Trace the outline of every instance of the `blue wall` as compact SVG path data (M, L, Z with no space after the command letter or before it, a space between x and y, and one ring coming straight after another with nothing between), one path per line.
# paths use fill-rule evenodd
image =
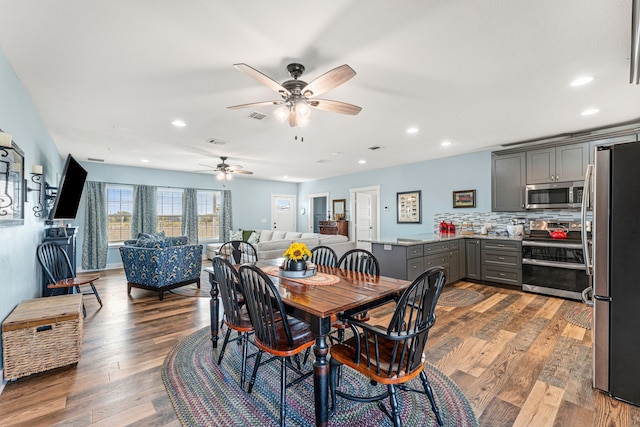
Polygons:
M380 234L382 238L396 236L406 236L433 232L434 213L453 212L452 191L476 190L476 208L464 209L465 212L489 212L491 208L491 153L487 151L474 153L393 167L299 184L298 197L299 206L308 208L308 194L329 192L331 199L347 199L347 219L351 219L349 196L349 189L361 187L380 186ZM396 211L396 192L422 190L422 224L397 224ZM299 214L298 221L300 231L302 224L306 224L306 218Z
M0 129L13 135L13 139L25 154L25 172L28 179L33 164L40 164L44 166L45 180L52 183L62 167L63 160L39 115L3 53L0 50ZM0 320L4 319L18 303L24 300L39 297L41 288L40 270L36 258L36 249L43 236L44 222L33 215L32 210L35 193L30 193L29 202L25 204L25 216L24 225L7 227L0 227Z

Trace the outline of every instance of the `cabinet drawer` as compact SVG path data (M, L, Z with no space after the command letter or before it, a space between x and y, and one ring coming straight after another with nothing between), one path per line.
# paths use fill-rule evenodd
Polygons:
M436 243L424 244L424 255L426 256L431 254L443 252L447 252L449 249L449 242L440 242Z
M521 253L521 244L519 241L505 240L482 240L482 249L492 250L511 251Z
M411 246L407 248L407 258L409 259L413 258L422 257L423 255L423 245L417 245L415 246Z
M518 286L522 286L521 270L517 269L512 269L496 267L484 265L482 269L482 276L483 280L502 283L507 284Z
M449 265L449 253L447 253L429 256L424 257L424 270L437 266L448 267Z
M518 268L521 266L521 254L517 253L502 251L493 251L487 250L482 252L482 258L483 264L495 265L508 266Z
M322 234L326 234L331 235L338 234L338 230L337 227L324 226L320 226L320 233Z
M425 271L423 262L424 258L420 257L421 258L415 258L407 261L407 280L412 281Z

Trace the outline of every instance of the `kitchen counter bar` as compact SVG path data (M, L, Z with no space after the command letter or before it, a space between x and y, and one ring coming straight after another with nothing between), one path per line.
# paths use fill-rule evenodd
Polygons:
M501 240L505 240L522 241L524 236L511 237L506 234L496 233L491 233L487 235L476 234L470 235L457 233L453 234L427 233L425 234L421 234L402 237L381 238L380 240L374 240L370 243L377 244L386 244L404 246L410 246L419 244L423 244L447 241L465 238L478 239Z

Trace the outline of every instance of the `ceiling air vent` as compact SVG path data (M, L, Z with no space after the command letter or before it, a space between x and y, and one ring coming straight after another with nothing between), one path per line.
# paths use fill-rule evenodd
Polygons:
M102 162L103 164L104 160L104 159L91 158L87 158L87 161L98 162Z
M380 146L372 146L367 148L370 150L373 151L383 148Z
M215 145L224 145L227 143L223 141L218 139L212 138L207 141L207 142Z
M249 118L257 120L261 120L260 121L268 117L266 114L254 111L248 115L248 119Z

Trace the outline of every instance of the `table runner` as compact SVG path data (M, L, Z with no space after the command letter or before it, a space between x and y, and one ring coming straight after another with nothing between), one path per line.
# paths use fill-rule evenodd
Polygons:
M313 276L302 278L295 278L280 276L280 271L279 267L275 266L265 266L261 268L263 272L269 275L297 282L306 285L318 286L325 285L332 285L337 283L341 280L337 276L325 273L318 272Z

